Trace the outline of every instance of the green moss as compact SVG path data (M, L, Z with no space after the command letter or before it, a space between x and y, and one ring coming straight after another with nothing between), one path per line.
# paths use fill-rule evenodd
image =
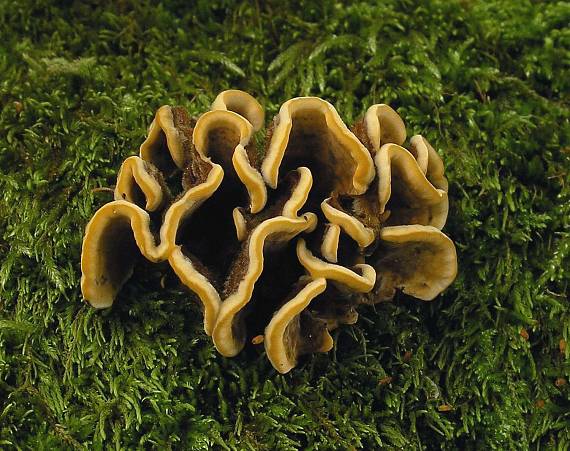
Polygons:
M94 2L0 1L0 399L0 447L28 449L108 448L265 449L526 449L567 449L570 445L570 384L555 383L560 377L570 382L570 347L560 352L560 340L570 341L569 285L570 281L570 6L568 2L517 0L471 1L386 1L379 4L308 1L285 2L181 1L162 4L121 1L98 7ZM357 327L338 330L334 352L309 358L288 376L277 375L259 349L250 349L233 360L220 357L202 331L197 306L169 275L166 291L158 288L165 269L150 267L130 282L111 311L95 312L81 303L79 258L82 232L90 216L112 196L95 188L112 186L122 158L136 153L155 110L164 103L185 105L193 114L203 111L218 92L232 86L255 94L271 116L288 97L307 93L329 99L349 123L373 103L384 102L398 108L411 134L422 133L442 152L450 182L451 216L445 230L458 244L460 271L457 282L432 304L401 297L394 303L364 310Z

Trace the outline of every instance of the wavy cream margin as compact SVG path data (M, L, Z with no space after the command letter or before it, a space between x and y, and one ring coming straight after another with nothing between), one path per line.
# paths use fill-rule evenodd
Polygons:
M321 210L330 223L339 225L345 233L353 239L362 248L369 246L375 239L375 234L373 230L367 227L357 219L349 214L330 205L330 197L321 202Z
M308 249L304 238L297 241L297 255L301 264L311 276L314 279L321 277L336 282L349 288L355 291L365 293L370 291L374 286L376 279L376 273L373 267L367 264L358 264L353 267L361 273L361 274L343 266L326 262L314 256Z
M194 187L187 191L182 198L170 206L165 215L164 221L159 234L161 242L157 245L150 229L150 218L147 212L133 203L124 200L114 201L104 205L97 211L87 225L83 241L81 258L82 278L81 284L83 296L93 305L97 304L99 308L110 307L119 289L111 293L108 289L98 286L96 281L102 270L100 266L102 262L97 250L100 240L104 238L104 234L113 219L124 218L130 222L136 243L142 255L150 261L155 262L166 260L175 246L176 235L180 222L194 211L208 198L212 195L219 186L223 177L223 169L218 165L214 164L205 182Z
M406 138L406 131L404 123L396 111L386 104L378 104L370 106L365 115L364 122L368 136L372 145L374 152L378 151L383 144L390 143L394 143L399 145L403 144Z
M415 197L419 204L430 209L433 217L431 223L421 225L431 225L441 229L445 224L448 212L448 205L447 192L433 186L425 176L413 155L407 149L395 144L384 144L376 154L374 159L378 176L378 198L380 213L384 213L387 204L391 196L392 188L392 174L394 165L398 167L402 182Z
M150 211L155 211L161 206L164 200L163 188L160 184L148 169L147 165L151 164L136 156L131 156L124 161L120 168L114 193L115 200L126 200L134 204L133 185L137 184L145 195L145 210Z
M172 109L168 104L158 109L153 120L150 125L147 138L140 146L139 154L141 159L154 163L153 158L154 147L159 140L161 133L165 134L168 149L171 157L176 166L180 169L184 169L187 162L183 147L179 133L174 124Z
M244 341L239 340L233 333L233 322L235 317L245 306L250 301L255 284L262 273L264 262L263 246L272 234L280 241L288 241L300 233L313 230L316 225L317 217L312 213L308 213L299 218L290 218L282 216L278 216L264 221L253 230L250 236L248 244L248 268L236 291L232 293L222 302L212 336L215 346L221 354L228 357L236 355L244 346Z
M444 166L440 156L424 137L420 135L415 135L410 140L410 150L417 160L420 167L428 180L437 188L448 192L448 182L444 174Z
M320 113L324 115L328 129L343 146L349 148L349 154L355 163L355 169L352 179L352 191L348 194L360 194L365 192L374 177L373 163L369 152L344 123L333 106L329 103L317 97L298 97L285 102L280 108L273 134L264 160L261 166L261 171L266 182L271 188L276 188L278 180L279 169L287 147L295 115L301 111L306 110Z
M328 223L326 227L323 237L320 250L323 257L328 261L332 263L338 263L338 250L340 237L341 227L337 224L332 224Z
M274 368L282 374L286 373L296 366L297 362L296 357L292 361L288 356L284 337L288 326L304 309L306 309L312 300L325 291L327 284L325 278L317 278L312 280L300 291L291 299L286 302L273 316L271 320L265 329L264 336L264 343L267 356ZM327 330L325 330L325 342L322 348L318 352L328 352L333 347L333 340Z
M209 280L195 268L190 259L185 256L182 251L181 246L176 246L168 257L168 261L181 282L198 296L204 308L204 330L209 337L212 333L221 303L221 300L218 292Z
M203 114L196 123L193 134L193 142L198 153L204 158L208 158L207 151L208 141L208 131L217 127L231 127L238 131L240 137L239 142L236 146L232 155L232 162L234 169L240 180L247 189L250 199L250 212L257 213L264 207L267 200L267 190L261 174L257 170L251 166L245 149L251 140L253 128L249 121L240 115L231 111L215 110Z
M232 111L242 116L252 124L254 131L258 131L263 128L265 117L264 110L254 97L244 91L231 89L233 90L225 90L218 94L211 106L211 110L215 110Z
M132 230L136 244L143 255L151 261L159 261L161 257L150 229L150 218L147 212L136 205L127 201L121 200L111 202L103 206L96 212L87 225L82 245L81 262L82 275L81 280L81 287L84 298L88 300L94 308L105 308L111 306L116 295L122 286L132 274L132 268L127 270L122 280L116 287L106 282L112 278L106 276L105 257L100 244L105 237L105 232L118 221L128 221Z
M407 266L407 277L401 277L397 280L388 280L393 286L387 287L391 289L400 289L407 294L426 301L432 300L450 285L457 275L457 256L454 243L438 229L431 226L413 225L384 227L380 236L381 241L400 246L397 252L405 254L408 246L415 244L429 246L429 251L424 253L421 257L415 254L409 259L411 264ZM382 253L374 264L378 272L378 281L381 289L387 289L383 285L391 272L389 267L382 265Z

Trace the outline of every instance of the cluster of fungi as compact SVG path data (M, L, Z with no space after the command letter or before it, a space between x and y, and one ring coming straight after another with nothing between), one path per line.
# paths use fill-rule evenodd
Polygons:
M301 354L329 351L334 346L330 331L342 324L354 324L358 319L357 306L391 300L398 291L422 300L432 300L454 280L458 268L454 243L441 231L448 214L447 182L440 156L420 134L411 138L405 149L406 133L403 121L393 109L383 103L369 108L364 117L349 129L331 104L317 97L296 97L284 103L267 129L264 149L256 147L254 135L265 127L264 112L258 101L244 91L232 90L219 93L210 110L195 120L181 107L163 106L158 110L138 155L127 158L120 169L112 201L98 209L86 228L81 259L83 296L94 308L110 307L122 286L131 277L141 256L152 262L167 261L180 280L201 303L205 330L222 356L236 356L248 341L263 342L270 362L281 374L292 370Z

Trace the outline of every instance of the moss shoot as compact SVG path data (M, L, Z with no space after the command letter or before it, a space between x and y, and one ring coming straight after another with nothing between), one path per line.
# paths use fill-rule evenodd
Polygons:
M191 2L92 2L0 0L0 448L13 449L367 449L569 449L570 437L570 310L568 298L570 275L570 4L564 1L514 0L453 0L361 2L202 0ZM450 183L450 217L445 231L457 244L460 272L455 283L432 304L398 296L395 301L362 310L357 327L337 329L332 353L306 357L291 374L279 376L255 344L233 359L221 358L203 332L199 306L164 266L150 266L128 282L111 310L98 312L80 302L80 242L87 222L99 207L110 200L121 160L137 152L156 109L163 104L182 105L194 114L205 111L217 93L230 87L251 92L265 107L270 119L285 100L298 95L315 95L332 102L348 124L356 122L373 103L389 103L404 118L409 136L422 133L443 157Z

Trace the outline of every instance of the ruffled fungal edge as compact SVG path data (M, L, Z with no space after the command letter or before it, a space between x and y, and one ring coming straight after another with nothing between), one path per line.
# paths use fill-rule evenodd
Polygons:
M298 239L296 248L299 261L311 277L314 279L322 277L341 285L353 291L363 293L369 292L374 286L376 279L376 273L373 267L364 263L359 263L350 268L322 260L314 255L307 247L305 240L301 238Z
M265 114L263 108L255 98L246 92L239 90L226 90L217 95L211 107L211 110L216 110L231 111L240 115L250 122L256 132L263 128L265 120Z
M394 190L393 184L397 183L401 186L400 194L406 197L407 207L398 209L405 213L414 215L411 219L407 218L411 224L431 225L440 229L445 225L448 213L448 205L447 192L437 188L426 178L413 154L401 146L394 144L385 144L377 152L374 159L378 176L378 198L380 213L384 212ZM395 221L392 214L392 219L388 217L388 222Z
M234 320L238 314L247 304L251 299L254 287L263 270L264 258L264 246L267 241L289 241L301 232L312 231L316 225L317 217L312 213L306 213L300 218L290 218L283 216L278 216L264 221L253 229L249 238L246 243L247 249L247 268L244 275L240 277L236 287L223 301L220 308L212 336L214 344L220 353L225 356L234 356L242 349L245 343L245 338L239 330L240 326L234 324Z
M81 264L82 275L81 280L81 289L84 297L94 308L105 308L111 306L119 290L132 274L138 249L140 254L152 261L159 261L161 257L153 235L150 230L150 218L147 212L136 205L127 201L121 200L111 202L101 207L94 215L87 225L82 245Z
M97 211L87 225L82 245L81 262L82 275L81 284L83 296L93 307L102 308L111 306L119 290L132 274L133 267L137 254L131 252L127 260L133 263L126 264L126 268L130 268L119 281L110 286L105 282L114 280L112 260L108 258L108 254L114 255L114 259L120 259L121 239L130 240L133 236L137 247L130 250L138 249L139 253L150 261L157 262L168 259L175 246L176 233L180 222L194 211L208 198L213 194L221 182L224 173L219 165L213 165L206 181L189 190L176 202L172 204L166 212L159 234L160 239L159 244L152 232L150 217L147 212L133 203L124 200L114 201L106 204ZM116 224L122 223L119 237L112 238L117 232ZM130 229L128 235L124 234L125 225Z
M129 202L134 203L151 212L158 210L165 204L168 198L168 192L162 176L158 171L151 163L147 162L136 156L131 156L124 161L118 173L116 186L114 192L114 196L115 200L125 200ZM143 203L142 195L144 197L144 205L138 205Z
M261 172L266 182L270 187L275 188L278 182L279 170L289 142L289 138L296 116L302 113L315 114L323 114L326 124L326 132L330 132L336 141L345 149L349 149L348 156L352 160L351 177L350 182L341 187L346 193L359 194L365 192L374 177L374 169L370 154L366 148L347 127L331 104L319 98L313 97L298 97L285 102L281 107L275 119L275 124L266 154L261 166Z
M185 168L188 162L188 157L185 151L179 131L174 123L173 108L166 104L158 109L148 131L147 137L140 147L139 154L140 158L151 163L155 166L166 176L170 175L176 168L181 170ZM169 156L161 154L165 146L168 150Z
M451 283L457 274L457 258L454 245L445 235L431 225L442 228L447 216L447 183L441 158L424 138L418 135L411 138L409 151L399 146L405 139L405 127L396 112L386 105L375 105L367 111L364 123L374 150L374 163L379 179L377 194L382 213L390 199L393 167L400 165L407 181L414 181L417 197L429 205L437 205L433 191L439 194L439 205L428 225L392 226L383 228L380 233L381 249L391 246L388 256L374 253L372 259L378 272L368 264L355 265L352 270L336 264L340 232L346 233L363 248L374 242L374 231L343 210L332 206L329 198L322 202L321 209L329 222L320 251L327 262L315 257L307 248L303 239L297 241L297 255L312 279L276 312L265 331L267 356L278 371L286 372L296 365L296 355L277 349L286 329L314 298L324 291L327 279L361 293L379 294L381 298L391 298L397 289L423 300L431 300ZM298 212L306 202L312 181L311 172L306 168L301 168L300 186L309 186L293 192L280 216L264 220L252 230L248 239L246 221L238 208L234 209L234 221L238 238L243 241L247 240L249 263L247 270L236 291L222 302L218 293L207 278L197 270L174 242L179 223L215 191L223 179L223 169L204 154L199 131L194 130L193 141L203 160L213 165L207 180L189 190L167 210L160 232L161 244L157 246L150 230L148 214L136 205L120 200L105 205L94 215L86 230L82 253L82 272L84 268L84 251L90 252L99 239L91 237L104 235L108 224L118 224L126 230L129 223L133 238L141 254L151 261L158 261L166 257L184 284L197 294L204 306L204 326L207 333L213 335L215 345L223 355L235 355L243 346L243 340L235 336L233 320L249 301L256 281L263 270L263 246L270 236L278 240L289 240L303 231L312 231L316 226L316 218L311 212L297 218ZM233 121L241 129L240 142L233 153L232 162L237 175L248 190L251 214L265 207L267 196L264 180L275 189L293 118L294 102L305 101L325 115L328 129L345 144L354 138L351 156L357 161L349 194L363 194L374 177L374 167L366 169L367 158L360 152L365 148L346 127L333 106L318 98L297 98L282 104L266 157L261 166L261 174L250 164L246 148L253 130L258 131L263 125L263 111L254 98L241 91L232 90L221 93L212 104L212 111L201 116L204 125L215 118ZM145 196L146 208L152 212L160 207L164 191L151 162L160 160L154 153L164 138L173 163L181 170L188 161L188 154L184 150L169 107L161 107L149 129L149 136L141 147L141 155L147 162L132 156L120 171L115 195L132 202L135 182ZM396 254L405 260L418 242L424 253L415 260L411 275L399 277L382 263ZM421 265L427 266L431 254L443 259L443 269L428 282L417 277ZM111 305L116 293L132 273L132 267L125 271L126 277L91 303L99 308ZM91 291L102 279L86 277L82 276L82 292ZM102 259L85 263L88 272L97 273ZM418 174L418 170L432 189L425 185ZM414 159L415 166L402 151ZM300 225L295 221L304 221L306 225Z
M267 190L261 174L250 163L246 148L250 145L253 131L253 127L249 121L240 115L231 111L215 110L203 114L196 123L193 135L193 142L196 149L204 159L210 158L206 150L208 146L208 132L213 129L227 127L238 131L239 137L239 141L233 151L231 161L236 174L247 190L250 201L250 212L256 213L263 209L267 200Z
M388 143L392 143L402 145L406 138L406 129L403 121L396 111L386 104L375 104L368 109L363 120L366 131L371 144L373 153L379 150L381 146Z
M286 373L296 366L298 357L301 353L299 344L303 337L300 331L300 314L308 307L312 300L325 291L327 284L325 278L307 279L303 286L279 309L275 313L265 329L264 336L264 344L267 356L274 368L282 374ZM333 340L326 328L322 328L321 334L318 338L321 342L316 352L328 352L333 346Z
M375 286L368 298L370 302L374 303L392 299L397 289L406 294L425 301L432 300L450 285L457 275L457 256L455 246L451 240L437 228L431 226L413 225L385 227L381 233L379 246L367 261L374 267L377 273L377 278Z

